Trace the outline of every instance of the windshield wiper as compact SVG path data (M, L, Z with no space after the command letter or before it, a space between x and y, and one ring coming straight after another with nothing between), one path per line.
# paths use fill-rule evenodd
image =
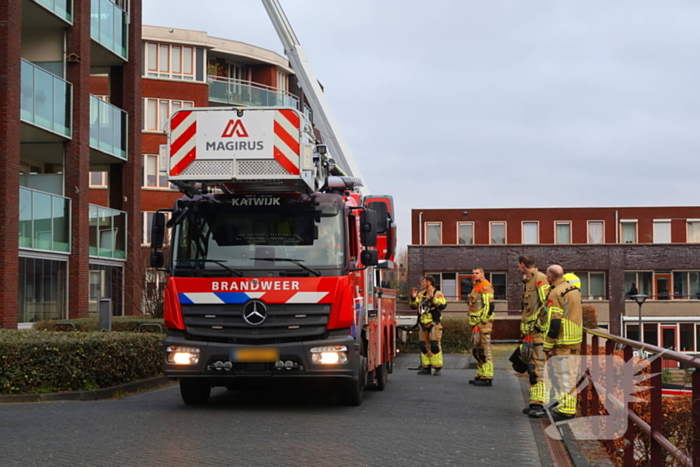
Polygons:
M243 275L240 271L235 270L229 267L222 263L228 262L226 260L204 259L189 259L187 260L182 260L180 261L202 262L209 262L214 263L219 265L223 268L240 277Z
M264 261L283 261L290 262L304 269L317 276L321 276L321 272L308 267L301 263L305 260L298 259L282 258L275 257L271 258L264 257L266 258L253 257L255 258L250 258L251 260Z

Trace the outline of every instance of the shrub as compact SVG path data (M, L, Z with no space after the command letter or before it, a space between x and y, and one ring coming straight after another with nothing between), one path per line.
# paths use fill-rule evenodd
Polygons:
M464 318L445 318L440 321L443 327L442 348L444 353L464 353L471 350L471 332L472 326L468 325L468 320ZM398 347L401 352L418 352L419 347L418 340L418 331L409 333L406 344L398 340Z
M161 358L160 346L163 336L159 334L145 333L103 333L0 330L0 394L29 394L47 392L90 390L114 386L128 382L161 375Z
M594 329L598 327L597 312L596 307L587 305L582 307L583 317L583 328Z
M97 317L84 318L65 320L40 321L33 324L33 329L43 331L60 331L71 330L67 327L63 327L59 329L54 329L55 324L70 322L75 325L77 331L84 332L91 332L100 330ZM133 317L128 316L124 317L112 317L112 331L117 332L138 332L140 324L161 324L163 334L166 330L164 320L160 319L145 318L140 316ZM151 331L157 327L149 327L146 331Z

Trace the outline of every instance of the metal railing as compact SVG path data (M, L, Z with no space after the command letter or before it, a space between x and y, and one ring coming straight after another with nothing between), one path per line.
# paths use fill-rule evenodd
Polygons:
M122 58L127 59L128 26L127 23L128 14L111 0L91 0L91 8L90 12L91 20L91 38L99 43Z
M21 64L21 109L20 114L22 120L67 137L71 137L72 84L30 62L22 59Z
M123 110L95 96L90 95L90 146L95 149L123 160L127 160L127 130L128 114Z
M689 454L681 450L662 434L663 415L662 410L662 358L653 358L650 363L651 381L650 394L650 423L645 422L640 415L634 411L633 402L628 402L626 407L608 392L606 399L620 407L624 407L630 423L625 431L624 456L624 465L635 465L635 425L650 437L651 447L648 464L653 467L664 465L667 457L664 450L680 464L685 466L700 465L700 370L700 359L689 355L613 335L598 330L583 329L591 338L591 344L583 346L583 355L599 356L599 339L605 339L605 355L612 356L617 347L624 346L624 361L628 362L634 358L634 350L659 355L663 354L663 358L681 362L689 368L696 369L692 373L692 413L694 461ZM581 407L584 416L599 416L604 414L599 400L590 383L582 392ZM593 367L585 377L592 383L596 382L599 368ZM614 375L612 365L606 365L607 381L613 381ZM615 448L614 440L605 440L606 446L609 452L614 452Z
M208 75L207 79L209 86L209 101L218 102L232 105L255 106L292 107L300 110L299 101L297 97L286 91L254 82L234 79L212 75Z

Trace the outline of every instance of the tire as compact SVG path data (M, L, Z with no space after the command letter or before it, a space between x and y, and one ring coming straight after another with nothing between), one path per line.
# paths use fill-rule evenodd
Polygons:
M188 405L201 405L206 403L210 397L211 389L210 381L196 378L180 378L180 391L183 402Z
M376 388L379 391L383 391L386 387L388 380L388 367L389 363L385 363L375 368L375 372Z
M367 380L367 359L364 353L364 349L363 347L360 357L360 361L358 367L358 373L357 378L347 382L343 385L341 395L341 404L349 406L360 406L363 400L365 387Z

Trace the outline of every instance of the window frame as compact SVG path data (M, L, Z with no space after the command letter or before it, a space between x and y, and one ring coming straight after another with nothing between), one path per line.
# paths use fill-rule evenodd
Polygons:
M507 221L489 221L489 244L492 245L507 245L508 243L507 232ZM502 224L503 226L504 233L503 234L504 238L504 242L502 243L494 243L493 240L492 228L494 224Z
M554 244L564 245L573 244L572 225L572 221L556 221L555 219L554 224ZM558 231L557 227L560 225L568 225L569 229L569 241L565 243L561 242L558 241L557 231Z
M196 81L196 62L197 58L196 47L190 45L180 44L171 44L159 42L146 41L144 44L143 54L144 54L143 60L146 65L144 68L143 78L150 79L167 79L177 81ZM180 72L173 72L173 60L175 49L179 49ZM185 54L189 54L191 58L191 73L185 72ZM155 46L155 69L150 68L149 60L151 60L152 51L149 50L150 46ZM162 48L167 48L167 62L163 68L161 53Z
M90 172L89 181L89 188L95 188L97 189L108 188L108 177L109 175L107 171L92 171ZM100 184L93 184L92 181L92 175L96 173L99 173L100 175L101 180Z
M194 101L164 99L153 97L143 97L143 114L142 131L149 133L166 133L165 124L170 116L173 112L173 104L177 102L180 106L180 109L196 107ZM155 102L155 129L151 128L147 128L149 124L148 121L151 113L148 108L149 102ZM162 116L160 109L162 103L167 103L168 109L168 114L167 118Z
M440 221L428 221L424 222L424 229L425 241L424 245L443 245L443 233L442 224L444 224ZM428 225L438 225L440 230L440 236L439 243L435 244L428 243Z
M605 226L605 221L603 220L588 220L587 223L587 244L604 244L606 243ZM594 223L598 223L602 224L602 241L600 242L591 242L590 233L590 226Z
M639 227L638 219L621 219L619 222L619 244L639 244L639 238L638 225ZM634 224L635 230L635 237L634 242L623 242L623 224Z
M167 166L165 167L166 171L161 172L162 158L160 154L151 154L143 153L143 160L142 189L149 190L165 190L172 191L178 189L173 184L168 181L167 176ZM156 159L156 185L154 186L147 185L148 175L148 168L147 159L152 157ZM161 173L165 174L166 185L164 186L160 185Z
M475 245L475 236L474 221L467 221L463 222L461 221L457 222L456 237L457 242L455 243L458 245ZM460 241L461 237L460 232L460 226L467 225L471 227L471 243L461 243Z
M524 244L536 245L540 244L540 236L539 221L522 221L521 224L521 243ZM525 241L525 224L535 224L536 228L536 240L534 243Z
M698 224L698 230L700 233L700 219L686 219L686 243L700 243L700 240L696 241L690 241L690 224Z
M672 243L672 219L653 219L652 224L652 244L668 244ZM668 242L657 242L656 227L657 224L668 224Z

